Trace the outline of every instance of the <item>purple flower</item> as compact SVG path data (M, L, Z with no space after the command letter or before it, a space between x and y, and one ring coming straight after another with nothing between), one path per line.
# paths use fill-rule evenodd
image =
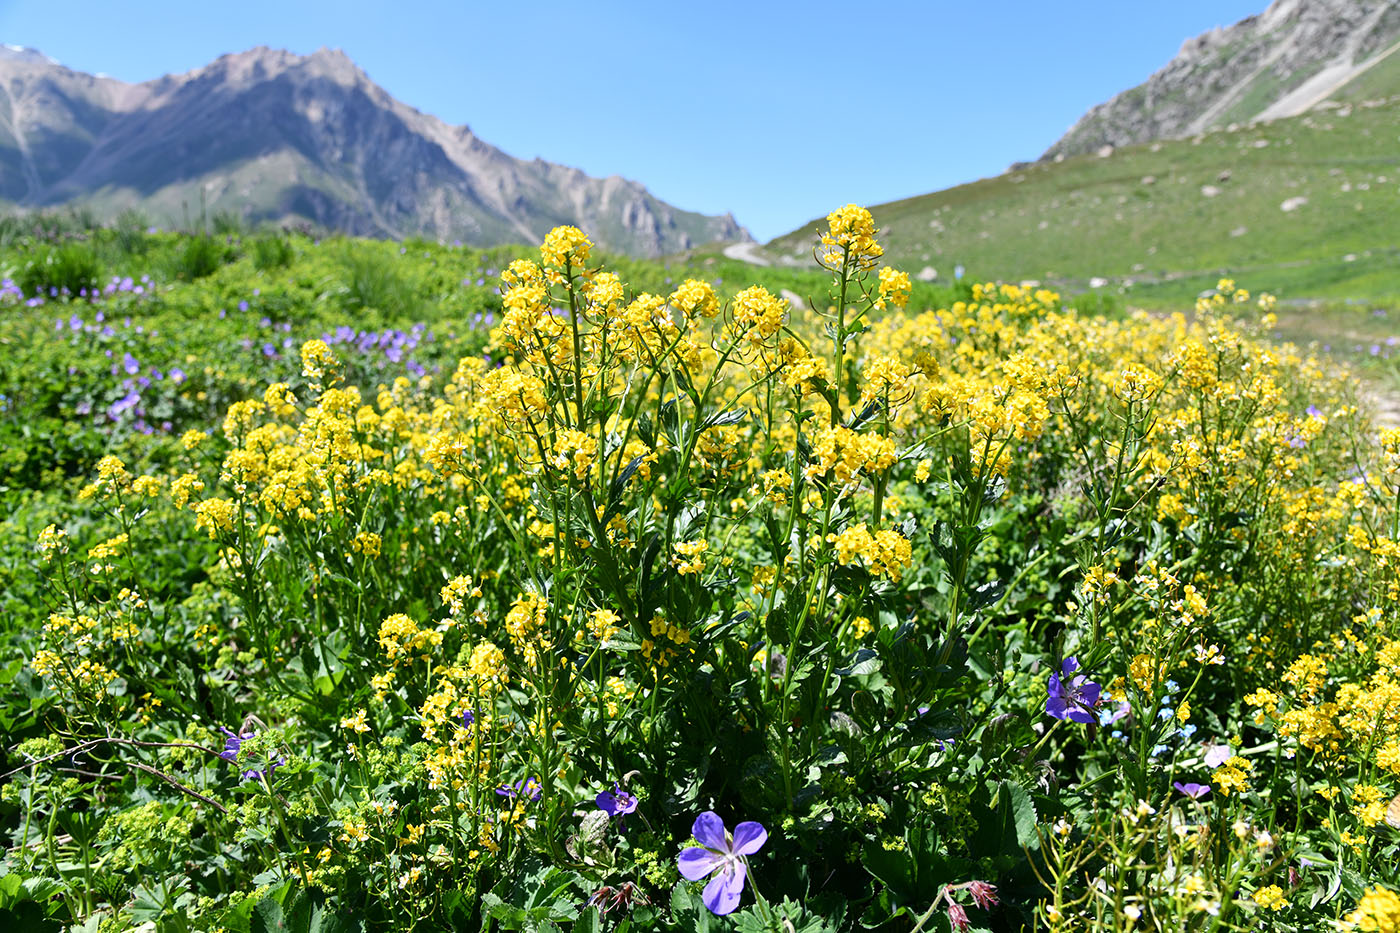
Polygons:
M219 727L226 737L224 751L220 752L218 756L235 764L241 752L243 742L253 739L257 733L251 732L235 733L223 727ZM270 781L276 768L286 763L285 757L272 762L264 769L255 769L251 768L243 770L240 775L242 780L261 780L265 775Z
M1071 675L1080 668L1076 658L1070 657L1063 661L1060 673L1051 675L1048 682L1048 698L1046 704L1046 714L1054 718L1088 724L1096 722L1094 709L1100 701L1101 685L1088 680L1084 675Z
M1209 784L1174 782L1173 786L1177 791L1194 800L1199 800L1207 795L1211 792L1211 788Z
M710 879L703 892L702 902L715 915L727 915L737 908L747 876L748 856L758 851L767 840L767 831L761 824L751 821L738 823L731 838L721 818L711 810L698 815L693 825L693 836L702 846L683 849L678 858L679 873L689 881L698 881L709 875Z
M140 400L140 395L138 391L133 390L110 406L107 411L108 417L112 420L118 420L122 414L136 406Z
M638 805L638 799L633 795L621 789L619 785L615 783L612 790L599 793L595 798L595 802L598 808L606 812L611 817L621 818L635 811Z
M1217 745L1208 745L1203 756L1203 762L1207 767L1216 768L1220 767L1233 754L1233 750L1229 745L1223 744Z
M129 353L125 353L123 359L122 366L125 372L130 375L134 375L140 371L140 365L136 358Z
M511 798L522 797L534 801L539 800L542 794L542 787L536 778L532 777L517 782L513 785L502 785L495 790L495 795Z
M220 752L218 756L231 762L235 762L241 749L242 742L256 737L254 732L239 733L237 734L223 727L219 727L221 732L226 736L224 751Z
M1101 710L1098 715L1100 725L1105 726L1111 725L1125 718L1131 714L1131 708L1128 702L1125 700L1120 702L1115 706L1110 706Z

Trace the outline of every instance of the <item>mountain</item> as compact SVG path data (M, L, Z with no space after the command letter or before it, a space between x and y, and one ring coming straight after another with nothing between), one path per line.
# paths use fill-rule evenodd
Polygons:
M1210 286L1223 274L1237 275L1249 288L1274 290L1287 297L1400 300L1400 68L1393 35L1397 5L1353 0L1279 0L1262 15L1187 43L1187 50L1230 46L1256 63L1244 70L1258 79L1262 62L1296 63L1308 76L1271 72L1279 94L1246 93L1221 77L1232 66L1224 52L1215 55L1216 68L1185 69L1180 58L1145 84L1164 96L1134 133L1164 137L1133 142L1135 135L1092 136L1086 129L1093 114L1128 113L1125 94L1094 110L1045 160L1018 164L1002 175L871 208L889 259L914 274L946 280L962 265L970 278L1044 281L1071 290L1109 288L1126 291L1134 303L1172 303ZM826 222L820 217L764 246L760 257L789 264L810 264L810 239ZM1279 49L1259 58L1251 42L1267 33L1280 41ZM1239 122L1231 100L1259 108L1253 121ZM1316 78L1350 60L1346 81ZM1331 50L1306 56L1303 40L1310 35ZM1162 82L1169 73L1179 94L1166 95ZM1305 109L1297 91L1309 88ZM1198 106L1170 109L1188 99Z
M165 224L178 224L202 210L231 212L253 222L307 222L357 235L388 237L420 235L481 245L539 241L554 225L577 224L606 249L653 257L707 242L750 239L731 215L709 216L672 207L635 182L614 176L603 180L549 161L516 159L460 126L452 126L393 99L340 50L321 49L307 57L263 47L225 56L195 71L134 85L71 70L33 50L0 46L0 200L24 209L80 204L107 218L133 206Z
M1400 45L1400 0L1275 0L1264 13L1187 40L1175 58L1145 82L1088 111L1042 158L1067 157L1095 152L1106 145L1120 146L1160 139L1179 138L1234 124L1296 116L1378 66L1391 64Z

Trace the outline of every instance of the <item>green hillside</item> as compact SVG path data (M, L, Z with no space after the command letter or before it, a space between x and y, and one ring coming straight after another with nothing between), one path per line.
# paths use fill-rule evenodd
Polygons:
M1351 96L1299 117L1120 149L1107 156L1092 155L1019 167L1000 176L872 208L890 257L913 273L930 266L946 279L960 263L970 276L1008 280L1035 279L1082 291L1098 278L1141 299L1176 299L1210 285L1221 273L1242 275L1287 297L1376 299L1400 295L1400 97L1366 96L1400 77L1400 55L1386 74L1369 73L1367 87L1349 87ZM769 254L810 261L809 239L824 220L818 219L768 244Z

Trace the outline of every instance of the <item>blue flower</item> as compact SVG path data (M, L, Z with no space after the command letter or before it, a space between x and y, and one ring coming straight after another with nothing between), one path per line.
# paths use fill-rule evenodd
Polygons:
M532 777L517 781L514 785L502 785L495 790L495 795L511 798L521 797L534 801L539 800L542 794L542 788L537 778Z
M220 726L220 730L226 737L224 751L220 752L218 756L232 763L236 763L241 751L241 747L244 742L252 739L256 736L256 732L247 732L235 733ZM270 762L265 769L248 768L241 771L240 776L242 780L260 780L265 776L270 781L277 767L286 764L286 759L280 757L275 761Z
M1208 784L1174 782L1173 787L1178 791L1194 800L1198 800L1211 793L1211 786Z
M615 783L612 790L599 793L594 799L597 807L607 813L611 817L618 817L620 822L626 815L636 811L638 804L638 799Z
M691 833L701 846L684 849L677 860L680 874L688 880L695 881L710 877L702 895L702 902L715 915L727 915L737 908L747 877L748 856L758 851L766 843L767 831L761 824L751 821L738 823L731 838L721 818L711 810L697 816Z
M1046 704L1046 714L1054 718L1092 725L1096 720L1094 709L1099 703L1102 687L1081 675L1070 676L1080 668L1076 658L1071 657L1063 660L1060 673L1050 675L1047 688L1048 696Z

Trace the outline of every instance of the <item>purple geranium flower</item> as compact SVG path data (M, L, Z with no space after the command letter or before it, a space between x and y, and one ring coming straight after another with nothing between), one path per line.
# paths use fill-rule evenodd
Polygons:
M112 420L118 420L122 414L136 406L140 401L140 393L134 390L127 393L127 395L110 405L108 409L108 417Z
M767 840L767 831L761 824L751 821L738 823L731 838L721 818L711 810L698 815L693 825L693 836L702 846L684 849L677 860L680 874L688 880L697 881L709 876L710 880L703 891L702 902L715 915L727 915L737 908L747 876L748 856L758 851Z
M224 751L220 752L218 756L232 763L236 763L241 751L243 742L253 739L257 733L251 732L235 733L223 727L219 727L221 732L226 736ZM285 758L279 758L275 761L270 762L266 769L246 769L241 772L240 776L242 780L261 780L265 774L270 781L276 768L286 763Z
M1088 680L1084 675L1073 675L1080 668L1076 658L1070 657L1063 661L1060 673L1051 675L1048 682L1048 698L1046 704L1046 714L1054 718L1088 724L1096 722L1094 709L1100 701L1101 685Z
M1224 744L1217 745L1207 745L1206 749L1203 756L1203 762L1207 767L1216 768L1220 767L1233 753L1231 746Z
M595 802L599 809L605 811L611 817L622 818L636 810L638 805L638 799L633 795L622 789L616 782L612 790L599 793L595 798Z
M502 785L495 790L496 795L510 798L525 797L532 801L538 801L542 794L542 788L537 778L532 777L517 781L514 785Z
M1211 792L1211 788L1209 784L1174 782L1173 786L1177 791L1194 800L1199 800L1207 795Z
M255 732L235 733L223 727L219 727L221 732L226 736L225 747L224 751L220 752L219 756L231 762L235 762L241 749L242 742L255 738Z

